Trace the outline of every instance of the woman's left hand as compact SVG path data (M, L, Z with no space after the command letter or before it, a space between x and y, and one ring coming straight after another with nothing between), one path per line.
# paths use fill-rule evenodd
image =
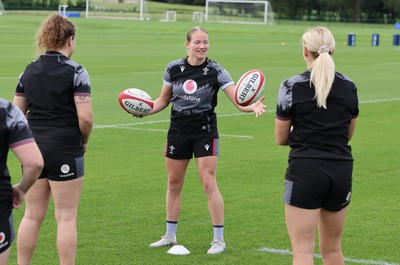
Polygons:
M267 106L263 104L263 100L267 97L263 96L261 98L254 103L252 105L253 112L257 115L255 116L258 117L262 115L267 107Z

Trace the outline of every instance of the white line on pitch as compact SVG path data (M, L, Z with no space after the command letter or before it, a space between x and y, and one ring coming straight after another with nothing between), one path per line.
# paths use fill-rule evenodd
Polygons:
M344 257L345 261L355 263L363 264L380 265L400 265L400 263L392 263L383 261L371 260L360 259L348 258ZM278 249L266 247L262 247L264 248L260 248L259 251L273 253L285 255L292 255L292 251L283 249ZM321 259L322 258L320 254L314 254L314 257Z
M167 130L163 129L151 129L143 128L131 127L117 126L119 127L114 127L112 128L125 129L130 130L145 131L162 132L167 132ZM240 138L253 139L254 137L255 136L241 135L237 135L223 134L219 134L219 136L226 137L236 138Z
M400 99L400 98L392 98L388 99L382 99L372 100L360 101L361 104L366 103L375 103L382 102L395 101L399 101Z
M171 121L169 120L157 120L155 121L136 122L132 123L117 124L111 125L94 125L94 128L117 128L133 125L142 125L151 124L164 123L168 123ZM253 113L248 113L238 112L240 113L224 114L217 114L217 117L229 117L236 116L253 114L254 115ZM275 110L268 110L265 112L275 112Z
M377 63L374 65L379 66L385 66L396 65L400 64L400 62L389 62L385 63Z
M160 120L156 121L149 121L145 122L127 123L122 124L106 125L94 125L95 128L117 128L126 126L135 125L155 124L158 123L166 123L171 121L169 120Z
M169 120L156 120L154 121L135 122L129 123L120 124L108 125L94 125L94 128L98 129L105 128L119 128L127 126L131 126L151 124L164 123L168 123L171 121ZM390 98L386 99L382 99L372 100L360 101L360 104L375 103L393 101L399 101L400 99L400 98ZM229 117L245 115L253 115L255 114L251 112L247 113L241 112L237 112L239 113L223 114L217 114L217 117ZM273 109L267 109L266 112L267 113L275 112L277 110Z

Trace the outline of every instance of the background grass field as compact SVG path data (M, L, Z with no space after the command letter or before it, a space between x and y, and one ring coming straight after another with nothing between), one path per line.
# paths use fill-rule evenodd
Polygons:
M118 104L117 97L120 91L129 87L136 87L146 90L154 99L158 96L162 83L162 72L169 61L185 56L184 44L186 31L195 24L188 22L166 23L152 21L144 22L138 21L88 20L74 19L78 26L77 49L72 58L87 68L91 76L95 125L86 157L85 181L79 213L79 235L77 264L262 264L282 265L291 264L290 243L285 227L282 198L288 148L277 146L273 138L274 114L278 88L282 80L306 70L301 54L300 38L305 29L318 24L300 23L271 26L253 25L203 24L210 34L211 43L209 56L227 69L236 81L246 70L257 68L266 74L267 82L265 91L268 112L260 118L238 112L221 91L218 106L220 141L220 155L218 169L218 181L225 203L225 236L228 251L220 255L210 256L205 254L212 238L212 228L207 208L207 201L198 178L194 161L190 164L183 192L183 205L178 231L178 241L192 252L186 256L173 256L166 253L169 248L149 249L148 244L158 239L165 231L165 194L167 182L163 156L169 113L168 109L156 115L139 120L127 115ZM400 264L399 239L400 232L399 195L400 179L399 160L400 48L392 45L393 34L397 33L392 26L378 26L326 24L336 36L337 46L334 57L337 69L352 78L359 88L360 116L352 144L355 160L353 193L343 238L343 250L349 264ZM34 57L34 36L43 16L9 16L0 16L0 97L12 100L18 76ZM51 205L41 231L39 242L32 264L57 264L54 213ZM21 170L14 157L10 154L10 169L15 183L18 179ZM357 34L357 47L348 47L346 43L349 31ZM372 33L380 33L380 47L371 47ZM14 210L14 222L17 229L24 209ZM16 264L16 247L14 243L9 264ZM315 264L323 264L317 256Z

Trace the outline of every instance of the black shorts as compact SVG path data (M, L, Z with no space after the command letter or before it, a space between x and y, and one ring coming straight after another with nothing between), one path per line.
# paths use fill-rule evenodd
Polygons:
M62 181L74 179L84 176L84 162L83 151L82 147L74 145L66 144L42 143L37 143L40 149L44 159L44 167L42 172L39 178L47 178L54 181Z
M190 159L194 156L195 157L218 156L219 148L219 143L218 134L210 132L192 133L182 133L175 131L169 131L167 138L167 142L165 151L164 155L169 158L176 159Z
M284 203L306 209L317 209L322 208L331 211L339 211L344 208L350 203L350 199L352 188L352 179L353 161L345 161L314 159L303 159L297 158L290 161L286 172L285 181Z
M0 220L0 253L2 253L8 249L11 245L13 241L15 236L13 224L13 218L12 214L5 220Z

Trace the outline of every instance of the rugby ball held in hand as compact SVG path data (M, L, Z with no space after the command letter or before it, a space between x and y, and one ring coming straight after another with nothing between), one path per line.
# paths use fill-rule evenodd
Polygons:
M235 99L238 104L242 106L246 106L251 104L257 101L260 97L264 89L265 83L265 76L261 71L257 70L250 70L241 76L241 77L237 83L235 90Z
M136 115L147 115L152 109L154 105L152 98L145 91L135 88L131 88L123 90L120 94L118 98L119 102L123 109L127 111L129 113Z

